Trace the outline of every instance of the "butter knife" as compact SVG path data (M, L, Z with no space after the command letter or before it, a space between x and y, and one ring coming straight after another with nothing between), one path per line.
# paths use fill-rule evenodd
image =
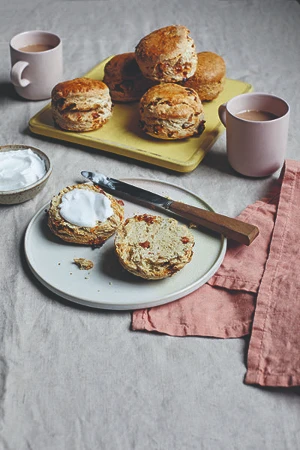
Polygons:
M244 245L250 245L259 233L259 229L254 225L207 210L167 198L160 195L138 187L106 176L102 174L89 171L81 171L83 177L93 182L95 185L99 186L104 190L116 196L128 198L134 202L146 204L155 210L160 209L169 211L195 224L217 232Z

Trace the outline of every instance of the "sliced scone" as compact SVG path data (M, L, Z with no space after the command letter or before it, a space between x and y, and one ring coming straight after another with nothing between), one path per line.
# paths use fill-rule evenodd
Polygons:
M193 235L186 225L180 224L174 218L165 218L153 215L144 214L134 216L125 220L122 226L118 228L115 238L115 251L122 266L131 273L140 277L150 280L156 280L170 277L179 271L191 260L193 253L194 239Z
M48 225L51 231L62 240L78 244L91 245L100 245L113 235L124 219L124 210L123 203L104 191L98 186L87 184L79 184L64 188L58 195L53 197L48 212Z

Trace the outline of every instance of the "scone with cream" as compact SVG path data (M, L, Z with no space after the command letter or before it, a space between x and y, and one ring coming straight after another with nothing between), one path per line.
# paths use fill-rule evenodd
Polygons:
M198 93L199 97L202 101L210 101L216 98L224 89L226 70L226 65L224 59L216 53L205 51L197 54L198 62L195 74L190 78L182 83L183 86L193 88Z
M108 61L104 68L104 76L103 81L109 88L112 101L125 103L126 102L130 102L139 101L142 96L155 82L145 77L142 73L136 61L135 54L134 52L129 52L116 55Z
M197 65L197 57L194 40L190 37L190 32L185 26L179 25L172 25L154 31L141 39L135 49L136 60L141 70L145 77L161 82L177 82L182 81L190 77L195 73Z
M123 268L135 275L150 280L158 280L170 277L182 269L191 260L193 253L194 239L193 235L186 225L181 224L176 220L172 218L165 218L153 215L144 214L134 216L125 220L122 226L118 228L115 237L115 251Z
M106 84L101 81L83 77L70 80L59 83L53 88L51 96L51 106L53 119L56 125L65 130L69 131L82 132L95 130L100 128L108 121L112 114L112 103L109 90Z
M84 183L66 187L57 195L53 197L48 210L48 225L51 231L62 240L78 244L91 245L97 246L105 242L109 237L113 235L124 219L124 211L123 202L110 195L97 186Z
M202 104L196 91L190 88L181 86L174 83L162 83L149 89L140 100L140 125L144 132L156 138L168 140L182 139L194 136L199 136L203 131L205 127L204 112Z

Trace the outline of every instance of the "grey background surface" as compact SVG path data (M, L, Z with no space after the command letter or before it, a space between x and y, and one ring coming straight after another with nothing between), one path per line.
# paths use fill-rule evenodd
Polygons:
M146 449L181 450L185 449L218 450L294 450L300 448L300 389L265 389L244 384L248 339L180 338L130 331L130 312L112 312L88 309L66 302L43 287L31 274L24 259L23 240L26 227L37 210L62 188L77 181L81 169L93 167L116 178L124 176L143 176L175 183L195 192L221 213L234 216L249 204L263 196L278 173L269 178L254 180L240 177L231 170L226 158L224 133L198 167L191 173L181 174L96 150L88 149L31 135L28 130L28 120L48 102L27 102L16 96L9 82L10 62L8 44L13 35L24 30L42 29L59 33L63 42L65 79L81 76L100 61L113 54L131 51L142 37L157 28L175 23L186 25L190 29L198 51L209 50L222 55L227 65L227 76L251 83L256 91L263 91L284 97L290 103L291 113L287 158L299 160L300 124L299 74L300 70L300 4L291 0L254 0L116 1L100 0L30 1L0 0L0 145L18 143L41 148L50 156L54 166L51 181L35 199L19 206L0 206L0 301L0 448L4 450L109 450Z

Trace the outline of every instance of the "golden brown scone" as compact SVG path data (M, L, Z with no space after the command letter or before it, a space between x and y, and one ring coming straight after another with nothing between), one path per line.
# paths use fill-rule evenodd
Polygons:
M195 73L197 65L197 58L194 41L189 35L190 31L185 26L179 25L172 25L154 31L140 40L136 47L135 52L137 62L141 70L145 77L162 82L177 82L182 81L190 77Z
M78 244L91 245L100 245L106 241L111 235L113 235L124 219L124 213L123 202L114 198L114 197L104 191L98 186L87 184L79 184L77 185L69 186L60 191L59 194L53 197L48 210L48 225L51 231L62 240ZM63 196L74 189L87 189L106 196L110 201L113 214L103 222L97 221L97 225L93 227L84 227L75 225L64 219L60 213L60 207Z
M158 216L144 214L135 216L125 220L124 224L117 230L115 237L115 251L122 266L131 273L140 277L150 280L156 280L170 277L182 269L191 259L193 254L194 238L192 234L186 225L180 224L174 218L165 218Z
M140 125L144 132L156 138L168 140L182 139L194 136L199 136L203 131L205 127L204 113L202 104L197 93L193 89L181 86L174 83L162 83L149 89L140 100Z
M79 132L90 131L95 130L101 127L108 121L112 114L112 103L108 87L101 81L83 77L70 80L59 83L53 88L51 96L51 103L52 115L55 123L61 128L65 130Z
M196 91L202 101L209 101L216 98L224 88L226 71L226 67L224 59L219 55L215 53L205 51L207 52L201 52L197 54L198 62L195 74L190 78L182 83L183 86L190 87Z
M109 87L111 97L114 102L130 102L139 101L142 96L149 88L155 84L155 82L144 77L136 61L134 52L125 53L116 55L105 65L103 82Z

